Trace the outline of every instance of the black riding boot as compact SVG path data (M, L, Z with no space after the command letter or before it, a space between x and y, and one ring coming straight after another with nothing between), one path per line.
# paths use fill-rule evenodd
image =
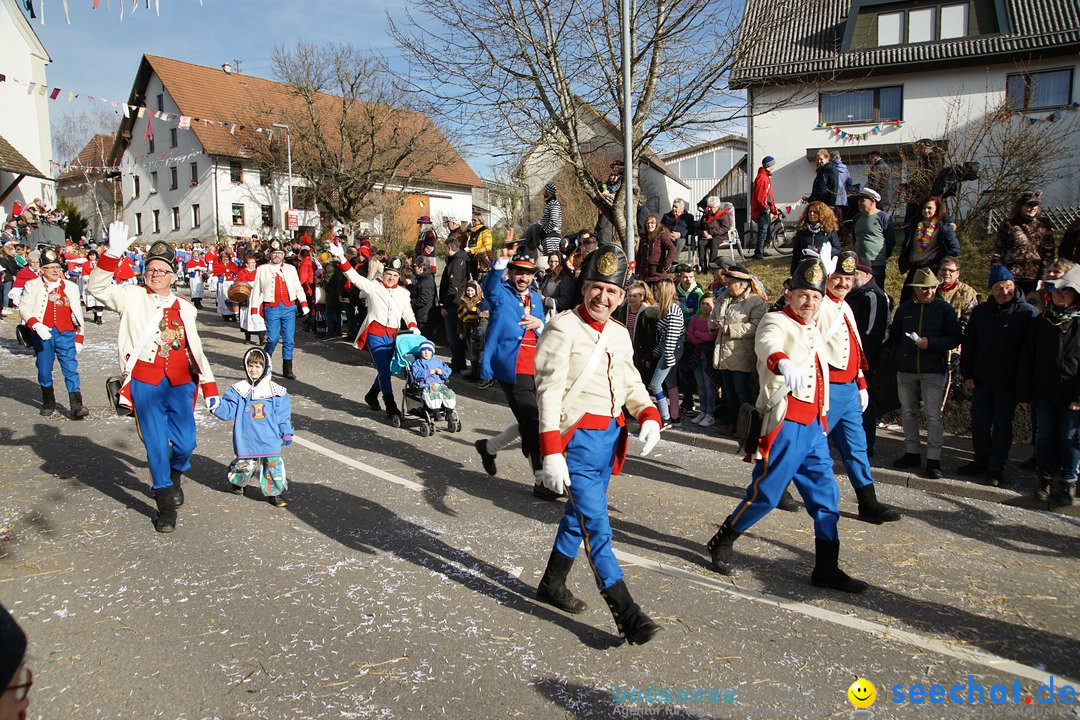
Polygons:
M56 411L56 403L55 398L54 389L51 385L50 387L41 387L42 397L42 407L39 413L42 416L50 416Z
M383 398L385 403L387 416L392 417L400 414L398 406L394 397L392 396L386 396Z
M857 517L862 521L875 524L898 521L902 517L899 512L879 502L876 497L875 484L872 483L863 487L855 488L855 493L858 499L859 512Z
M170 477L177 494L177 498L176 507L179 507L183 505L185 500L182 488L182 475L180 471L171 468Z
M815 542L816 554L816 563L810 580L814 586L834 589L850 593L862 593L869 587L867 583L850 577L838 568L839 541L831 541L818 538Z
M282 377L289 379L297 379L293 371L293 359L282 360Z
M377 411L381 409L381 406L379 402L379 396L380 392L377 384L372 386L372 387L365 396L364 399L367 405L373 410Z
M660 631L661 627L651 620L632 599L623 580L620 580L613 585L600 591L607 603L621 635L631 644L644 644Z
M570 613L577 614L585 611L587 607L586 603L575 597L565 584L567 576L573 565L574 559L553 550L549 558L546 570L537 590L537 599Z
M71 417L75 420L81 420L89 415L89 411L83 404L81 392L76 392L72 393L69 393L69 401Z
M200 299L193 299L192 301L197 310L201 310L202 308L202 300Z
M176 508L178 507L178 491L175 485L153 491L158 511L153 520L154 528L161 533L169 533L174 532L177 518Z
M733 558L733 543L742 535L740 531L734 530L726 522L710 540L707 545L714 569L721 574L728 575L733 574L732 562Z
M265 347L265 332L257 332L257 342L260 347Z
M249 331L244 331L245 339L245 344L250 344L251 342L251 332Z

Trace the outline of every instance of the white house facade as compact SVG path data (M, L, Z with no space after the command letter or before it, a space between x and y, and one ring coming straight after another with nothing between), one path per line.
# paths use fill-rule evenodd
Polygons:
M692 208L712 191L745 158L747 151L747 138L736 135L730 135L665 154L662 159L689 188L687 199Z
M285 153L290 138L285 128L274 126L274 118L254 108L267 106L267 95L286 92L283 86L267 80L155 56L143 56L128 104L133 109L122 123L112 153L118 164L123 190L124 220L137 236L149 242L160 238L174 243L213 242L246 236L283 237L306 232L315 238L333 229L334 219L320 214L309 182L298 175L269 170L262 156L268 143ZM446 170L448 181L418 180L406 189L406 206L415 205L421 215L467 217L472 212L472 188L483 183L455 153L456 162ZM382 219L358 228L380 234ZM288 220L290 207L297 213L297 228L290 230Z
M0 82L0 163L0 200L6 217L16 201L24 205L38 197L50 208L56 202L54 184L50 176L52 156L48 98L53 89L47 86L46 66L52 60L16 0L0 0L0 46L3 50L3 70L5 82ZM10 79L24 81L17 84ZM32 88L24 83L35 83Z
M866 183L867 151L878 148L897 171L917 140L925 138L945 144L962 142L963 130L1009 104L1010 112L1001 115L1001 122L1024 123L1059 121L1076 122L1080 90L1080 3L1063 0L943 0L921 3L870 0L823 0L818 10L781 25L769 41L750 51L733 72L731 86L747 90L750 109L749 132L751 173L768 154L777 159L772 180L778 204L790 204L809 192L816 172L813 157L818 148L839 151L857 183ZM1074 170L1043 188L1044 205L1076 204L1078 176ZM749 27L776 9L764 0L748 0L743 23ZM1072 145L1060 148L1064 157L1080 153L1080 133L1072 133Z

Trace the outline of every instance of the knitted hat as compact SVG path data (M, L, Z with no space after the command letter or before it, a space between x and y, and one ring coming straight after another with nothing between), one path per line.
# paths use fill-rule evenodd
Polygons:
M27 639L25 634L14 619L2 605L0 605L0 688L7 688L23 660L27 644Z
M989 275L988 286L991 288L999 282L1008 281L1014 281L1015 279L1014 275L1003 264L996 264L991 266Z
M417 353L419 353L426 349L426 350L430 350L434 355L435 351L435 347L433 343L429 340L425 340L421 342L417 348Z
M547 182L544 186L545 190L552 194L556 194L556 185L552 182Z
M863 272L869 274L873 273L872 267L870 265L864 258L858 258L856 265L856 271Z
M771 167L771 166L775 165L776 161L775 157L771 156L765 156L762 160L762 167L767 168Z

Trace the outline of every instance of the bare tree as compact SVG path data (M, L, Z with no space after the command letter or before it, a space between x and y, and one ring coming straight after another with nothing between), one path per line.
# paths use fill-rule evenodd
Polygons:
M95 216L101 231L111 222L122 217L122 196L117 172L111 169L112 139L115 135L119 121L116 113L100 109L63 113L53 127L52 137L54 156L61 159L58 189L72 201L79 201L83 212Z
M312 183L318 205L341 224L356 221L369 202L370 193L405 192L419 179L427 178L435 169L454 162L458 157L444 136L425 114L419 112L411 96L396 84L384 61L349 44L309 44L300 42L291 48L276 47L271 56L275 74L288 89L287 95L275 99L279 106L265 109L290 126L294 173ZM264 159L277 171L285 170L285 143L274 143Z
M1062 149L1074 146L1080 136L1080 117L1074 112L1054 113L1054 121L1047 120L1047 113L1034 114L1019 111L1006 100L985 107L982 112L970 112L959 98L952 101L949 108L945 133L944 163L961 173L966 166L973 174L977 165L977 176L962 184L960 193L951 201L953 211L963 211L958 224L960 230L975 227L975 223L986 222L996 210L999 220L1002 213L1007 212L1022 190L1039 190L1070 175L1075 175L1075 159Z
M621 116L622 100L619 0L410 0L403 21L389 17L392 36L413 65L411 83L437 102L448 119L463 130L481 136L503 156L514 156L539 143L573 169L575 178L593 204L612 219L620 236L624 234L624 219L613 207L622 207L623 193L636 183L624 183L613 206L601 194L606 173L597 177L587 172L587 155L598 147L590 127ZM747 106L744 95L727 87L729 72L746 51L792 14L813 12L813 4L774 3L764 21L737 31L743 3L708 0L634 0L632 7L631 73L633 90L632 149L635 159L658 142L693 136L741 118ZM637 167L627 168L635 181Z

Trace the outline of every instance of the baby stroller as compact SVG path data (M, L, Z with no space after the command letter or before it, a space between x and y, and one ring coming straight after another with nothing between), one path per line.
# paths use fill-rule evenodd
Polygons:
M437 413L443 414L448 432L461 432L462 426L456 409L456 399L425 397L425 388L413 379L410 371L414 362L418 359L420 345L427 341L423 336L409 333L403 333L396 336L394 353L390 367L393 374L404 379L406 384L402 395L401 413L392 417L391 422L394 427L400 427L405 416L412 415L418 417L420 421L419 433L423 438L435 433L435 418Z

